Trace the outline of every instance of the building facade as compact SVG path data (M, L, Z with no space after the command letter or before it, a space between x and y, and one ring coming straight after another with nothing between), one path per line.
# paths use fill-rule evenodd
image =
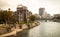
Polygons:
M22 5L18 5L16 13L16 18L18 22L27 22L26 15L27 17L27 7Z
M44 15L45 9L45 8L39 8L39 14L42 18L43 13Z
M17 10L15 13L16 17L16 21L19 22L27 22L28 21L30 16L32 15L32 12L28 10L26 6L20 5L18 5Z
M27 13L27 22L29 22L29 18L32 14L31 10L30 12L29 10Z

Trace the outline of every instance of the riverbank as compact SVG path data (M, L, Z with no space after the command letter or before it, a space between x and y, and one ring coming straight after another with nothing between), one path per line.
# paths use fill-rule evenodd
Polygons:
M12 36L16 37L17 33L18 33L27 29L30 29L35 27L38 26L40 23L39 21L35 21L34 23L31 24L29 24L29 27L25 24L23 24L21 29L17 28L13 30L12 32L9 32L10 33L2 34L2 35L0 35L1 37L12 37ZM30 27L30 28L29 28Z

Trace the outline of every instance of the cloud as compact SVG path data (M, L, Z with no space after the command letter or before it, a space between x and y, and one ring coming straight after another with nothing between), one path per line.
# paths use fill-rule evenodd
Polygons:
M0 8L1 8L5 7L9 5L7 1L8 0L0 0Z

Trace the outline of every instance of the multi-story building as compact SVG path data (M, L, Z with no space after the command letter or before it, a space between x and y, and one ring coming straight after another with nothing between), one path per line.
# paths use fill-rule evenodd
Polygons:
M43 13L44 15L45 9L45 8L39 8L39 14L42 18Z
M31 10L30 12L29 10L27 13L27 23L29 20L29 18L32 14Z
M45 19L50 19L51 17L51 15L49 13L45 12L42 17Z
M28 22L29 20L29 18L32 14L32 12L28 10L26 6L20 5L17 6L17 11L15 11L14 15L16 15L16 21L19 22Z
M15 13L16 13L16 18L18 22L27 22L26 15L27 17L27 11L28 11L26 6L20 5L18 5L17 10Z

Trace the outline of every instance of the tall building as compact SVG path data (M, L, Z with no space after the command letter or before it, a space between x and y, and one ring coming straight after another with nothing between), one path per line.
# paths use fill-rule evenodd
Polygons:
M45 11L42 17L42 18L46 19L50 19L51 17L52 16L48 13L46 12Z
M45 9L45 8L39 8L39 14L42 18L43 13L44 15Z

